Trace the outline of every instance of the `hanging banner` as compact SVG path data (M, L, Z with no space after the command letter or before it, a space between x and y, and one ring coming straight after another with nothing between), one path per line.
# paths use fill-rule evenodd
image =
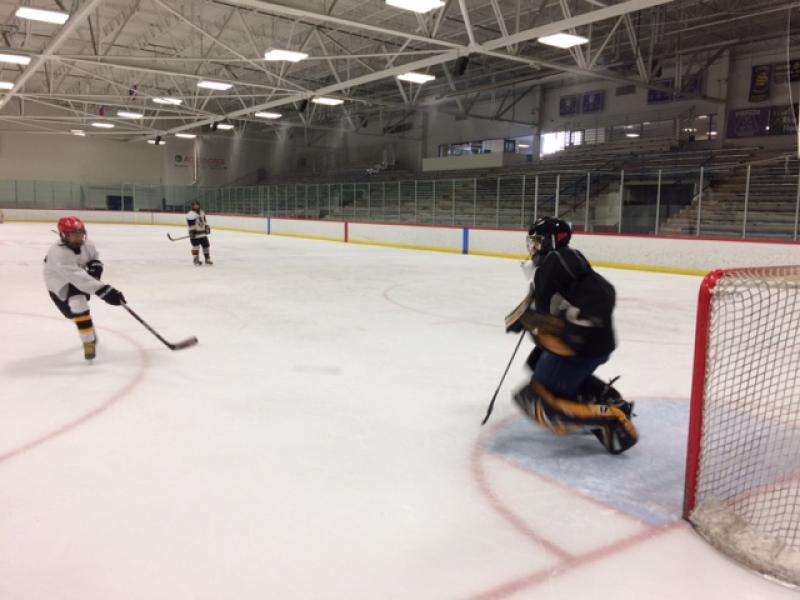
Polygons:
M768 100L770 96L771 70L772 65L761 65L752 67L749 102L760 102Z
M797 132L795 120L798 114L798 106L796 103L793 107L789 105L774 107L770 108L769 125L769 135L783 135L794 134Z
M670 102L674 99L674 93L669 91L663 91L650 88L647 94L647 104ZM654 80L653 83L658 86L672 88L674 88L674 79L662 79L660 80Z
M785 84L791 82L800 81L800 59L792 59L788 64L785 62L773 64L773 82L776 84Z
M569 95L560 97L559 104L559 116L570 116L578 114L578 95Z
M730 111L728 115L727 138L734 138L764 136L768 134L770 108L761 108L759 109L752 109L736 110Z
M590 92L584 93L582 99L582 113L593 113L602 112L605 107L605 90L599 90Z

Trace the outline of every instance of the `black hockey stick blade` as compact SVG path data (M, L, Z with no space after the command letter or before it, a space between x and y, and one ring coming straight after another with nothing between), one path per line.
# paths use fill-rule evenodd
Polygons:
M174 344L167 341L126 304L124 303L120 305L137 320L160 341L169 348L174 351L177 350L181 350L195 345L199 342L196 337L191 337Z
M170 234L171 233L166 233L167 236L170 241L177 241L189 238L191 236L185 235L187 236L181 236L173 238Z
M481 426L485 425L492 413L495 401L507 374L512 363L520 346L525 334L524 328L520 335L516 346L507 365L499 383L490 402L485 416L481 424Z
M172 350L181 350L195 345L198 343L198 339L193 336L174 344L168 344L168 347Z

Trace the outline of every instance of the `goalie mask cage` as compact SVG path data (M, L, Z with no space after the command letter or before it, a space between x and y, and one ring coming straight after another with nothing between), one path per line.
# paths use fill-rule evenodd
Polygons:
M715 271L706 277L701 286L698 305L684 504L684 516L713 546L755 570L786 583L800 586L800 265Z

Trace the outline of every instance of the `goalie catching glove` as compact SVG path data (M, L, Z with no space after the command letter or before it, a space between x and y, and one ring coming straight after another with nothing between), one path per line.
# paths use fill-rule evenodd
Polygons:
M573 333L568 339L566 335L567 328L564 320L556 316L540 314L530 309L533 294L532 290L525 299L505 318L506 332L518 333L524 329L529 331L537 345L556 355L566 357L575 356L576 352L574 347L567 340L575 337Z

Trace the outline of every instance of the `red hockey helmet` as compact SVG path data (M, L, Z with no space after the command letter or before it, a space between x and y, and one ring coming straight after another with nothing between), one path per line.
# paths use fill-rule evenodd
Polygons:
M86 237L86 230L82 221L76 217L64 217L58 220L58 231L62 243L77 253L80 249L84 242ZM79 234L78 238L73 234Z
M85 227L82 221L76 217L64 217L58 220L58 231L62 236L71 233L76 233L80 232L85 234Z

